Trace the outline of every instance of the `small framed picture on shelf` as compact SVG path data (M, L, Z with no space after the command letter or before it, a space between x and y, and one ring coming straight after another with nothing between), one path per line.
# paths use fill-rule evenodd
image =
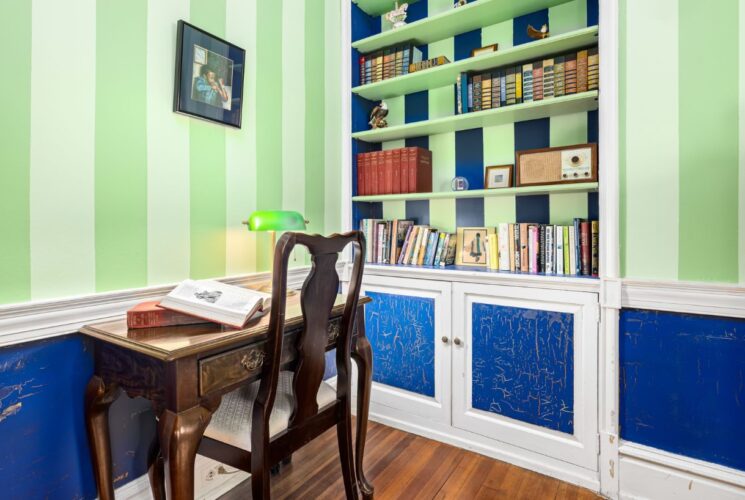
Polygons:
M245 59L245 50L217 37L182 20L178 22L175 85L173 110L179 113L233 127L240 128L243 104L243 90Z
M480 48L472 49L471 53L471 57L475 57L481 55L496 52L498 49L498 44L492 44Z
M456 265L484 267L488 266L488 246L487 241L489 237L494 237L494 229L483 227L463 227L457 229L456 261Z
M490 189L507 188L512 187L514 165L510 164L508 165L492 166L486 167L484 185L485 189Z

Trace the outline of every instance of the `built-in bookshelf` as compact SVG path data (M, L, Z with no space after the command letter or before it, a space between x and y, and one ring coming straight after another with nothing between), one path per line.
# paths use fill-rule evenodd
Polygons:
M411 15L404 27L386 30L378 17L391 8L392 0L356 0L352 7L351 76L352 84L351 129L352 227L358 228L359 220L398 217L415 220L415 224L429 224L429 209L438 222L447 217L444 212L453 211L451 222L440 229L447 232L466 225L463 221L481 220L486 227L508 219L493 220L495 212L505 206L516 222L526 222L527 213L544 214L543 220L530 221L542 224L566 224L567 217L599 220L599 182L485 189L472 164L480 160L483 166L514 162L501 154L501 163L482 157L456 158L455 167L450 156L445 161L438 157L445 141L453 140L455 144L444 149L464 157L466 148L483 148L487 141L499 141L493 134L504 133L504 125L514 124L514 137L510 137L515 151L598 141L599 90L593 90L528 102L522 102L480 111L443 113L441 105L435 113L409 113L409 106L428 106L426 90L439 96L448 95L444 90L451 85L455 96L458 77L541 60L597 46L599 31L596 16L587 15L585 28L580 21L542 40L517 39L492 53L468 57L463 48L464 39L474 38L473 30L493 30L494 25L511 21L517 34L518 18L540 27L541 12L566 4L569 0L478 0L461 7L434 13L427 13L427 0L421 0L408 6ZM356 193L357 154L395 148L416 146L428 149L431 143L434 166L439 170L434 192L368 195L362 196ZM425 59L440 56L441 44L427 45L452 38L456 58L445 64L363 85L357 83L360 79L360 56L403 44L412 44L422 50ZM546 129L541 123L556 120L556 128L575 119L586 113L586 136L569 143L549 144ZM367 113L383 99L395 102L388 127L371 130L366 126ZM462 170L464 160L471 163L470 189L463 191L447 191L443 180ZM446 273L454 267L427 267L427 273ZM540 140L525 140L525 129L542 136ZM551 130L551 142L555 137L576 136ZM546 206L554 203L557 211L548 218ZM563 276L562 280L589 279L585 276ZM550 279L546 274L533 274L531 279ZM534 202L542 207L535 210L524 208ZM400 266L408 272L417 266ZM467 217L470 209L476 210L474 217ZM510 273L499 271L494 276L504 276ZM579 204L575 214L570 203ZM398 265L387 265L386 269L396 269ZM524 35L526 23L519 26Z

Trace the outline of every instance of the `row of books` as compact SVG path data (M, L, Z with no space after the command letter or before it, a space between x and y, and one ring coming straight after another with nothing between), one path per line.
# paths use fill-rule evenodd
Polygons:
M450 63L447 57L443 56L439 56L437 57L428 59L428 60L410 64L409 69L409 73L413 73L415 72Z
M382 49L376 52L360 56L359 60L360 80L360 85L372 83L404 75L409 73L410 65L418 63L422 61L422 51L409 42L408 44Z
M410 220L399 220L363 219L360 223L360 230L364 233L367 243L366 256L367 263L431 266L443 266L454 265L457 239L454 233L439 232L437 229L422 225L416 225Z
M489 268L494 270L527 273L536 273L558 275L598 276L599 266L599 221L575 219L573 225L568 226L524 223L515 224L502 223L497 226L495 233L487 238L487 252L486 261Z
M456 81L457 101L457 114L497 108L510 105L549 99L598 89L599 75L599 58L597 46L587 49L524 64L497 69L473 75L461 73Z
M406 193L420 193L432 191L432 151L417 147L406 147L390 150L361 153L357 154L357 195L397 194Z

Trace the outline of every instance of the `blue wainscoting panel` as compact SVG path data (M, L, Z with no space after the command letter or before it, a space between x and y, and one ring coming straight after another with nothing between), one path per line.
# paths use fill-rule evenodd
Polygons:
M373 380L377 382L434 398L435 384L434 362L435 350L434 340L435 330L435 301L431 298L398 295L367 291L366 295L374 300L365 306L366 326L366 333L371 343L373 352Z
M80 334L66 337L18 345L0 349L0 482L2 499L60 498L93 499L97 494L90 461L84 417L84 391L93 370L93 355L88 345ZM111 406L109 419L112 441L113 472L115 488L125 484L147 472L147 451L155 432L155 420L150 403L142 399L132 400L123 395Z
M622 311L620 321L620 415L621 435L623 439L679 454L739 469L745 470L745 356L745 320L707 316L627 309Z
M574 319L572 314L478 303L473 303L472 308L472 407L569 434L573 434L573 329Z

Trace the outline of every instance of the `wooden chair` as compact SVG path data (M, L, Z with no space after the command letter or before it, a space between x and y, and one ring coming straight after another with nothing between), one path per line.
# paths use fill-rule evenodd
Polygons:
M266 352L260 380L240 388L223 397L220 408L216 411L202 441L199 453L251 473L253 500L270 499L270 468L330 428L336 426L343 478L347 498L358 498L351 439L351 382L350 353L365 258L365 243L363 234L356 231L329 237L286 232L279 240L275 250L273 274L273 292ZM306 246L312 258L312 268L303 286L300 299L304 320L304 329L296 343L297 361L291 371L280 371L286 304L288 259L295 245ZM339 280L336 270L338 256L351 243L355 249L352 275L336 345L337 389L323 381L326 348L329 342L329 316L339 291ZM239 412L244 418L234 418Z

